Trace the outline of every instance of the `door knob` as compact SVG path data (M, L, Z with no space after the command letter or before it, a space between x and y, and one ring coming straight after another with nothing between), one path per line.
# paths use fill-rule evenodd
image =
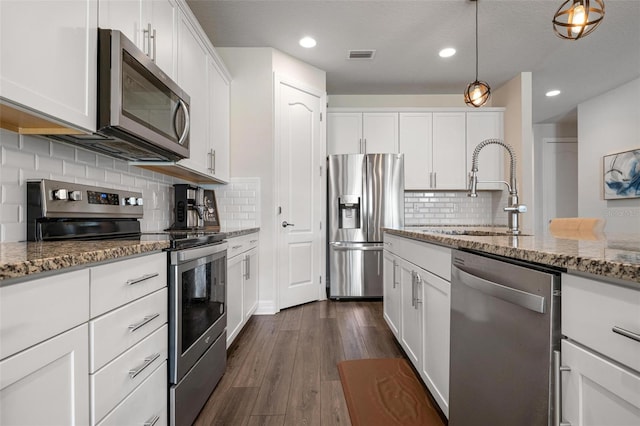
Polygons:
M283 221L282 223L282 227L285 228L289 226L295 226L294 224L290 223L286 222L288 221Z

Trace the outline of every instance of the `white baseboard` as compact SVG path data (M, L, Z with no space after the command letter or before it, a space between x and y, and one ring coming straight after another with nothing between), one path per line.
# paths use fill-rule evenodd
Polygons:
M278 311L276 308L275 302L271 300L267 300L265 301L260 301L258 302L258 306L255 312L254 311L254 315L272 315L277 313Z

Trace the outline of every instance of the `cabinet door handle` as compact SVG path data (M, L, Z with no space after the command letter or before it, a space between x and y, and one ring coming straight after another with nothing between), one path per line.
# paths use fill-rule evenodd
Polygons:
M421 277L417 272L416 275L416 283L415 288L416 286L415 295L415 308L418 309L418 305L421 304L422 304L422 302L421 298L418 297L419 291L420 289Z
M246 262L247 272L247 276L246 278L247 280L251 278L251 259L250 255L246 255L246 259L247 263Z
M412 307L415 307L415 275L416 275L415 271L412 271L411 273L411 277L412 295Z
M154 361L160 357L160 353L156 353L144 359L144 362L138 367L131 370L129 370L129 375L130 379L134 379L137 376L143 371L151 365Z
M151 53L150 52L150 43L151 25L149 22L147 28L143 29L143 44L142 49L145 54L150 57Z
M126 283L128 285L133 285L150 279L159 276L159 273L151 273L141 276L142 277L127 280Z
M146 316L139 322L128 326L129 330L131 333L136 331L145 325L149 323L160 316L159 312L154 314Z
M250 240L250 244L251 242L252 244L257 242L259 240L255 239L254 240Z
M367 154L367 140L365 137L364 142L364 150L363 154Z
M156 415L155 415L152 417L143 424L143 426L155 426L155 425L158 421L160 418L160 416Z
M154 63L155 63L156 59L157 48L156 43L156 29L153 29L152 35L151 38L153 39L153 43L152 45L153 49L153 53L151 58Z
M554 349L553 354L554 380L554 413L553 426L571 426L571 423L567 422L562 422L561 391L561 372L570 371L570 367L565 366L561 366L560 357L560 351Z
M429 184L430 188L433 188L433 172L429 172L429 176L430 182Z
M212 158L213 173L215 176L216 172L216 151L214 150L212 150Z
M359 153L363 154L363 147L362 138L360 138L359 141Z
M614 326L612 329L613 332L628 338L635 341L640 342L640 334L635 333L617 326Z
M396 287L396 268L397 264L395 258L393 261L393 279L392 283L394 290Z
M433 172L433 187L436 188L437 188L437 172Z

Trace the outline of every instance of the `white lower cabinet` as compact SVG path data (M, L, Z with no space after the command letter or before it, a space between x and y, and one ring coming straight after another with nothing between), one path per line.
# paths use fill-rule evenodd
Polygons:
M451 284L450 275L451 249L404 238L384 233L384 292L383 304L384 318L444 414L448 417L449 373L450 305Z
M73 271L39 277L28 281L4 282L0 289L0 417L0 425L81 425L98 424L120 425L167 424L167 355L168 349L167 302L167 260L165 252L129 258Z
M227 282L227 348L233 342L257 308L258 300L258 232L228 239Z
M563 421L568 422L574 426L603 425L610 425L631 426L640 424L640 375L567 340L563 340L561 348L562 358L562 364L571 369L562 373L562 413Z
M87 377L88 365L88 330L86 323L16 354L0 362L0 425L89 425L89 389Z
M567 338L561 342L561 364L568 369L560 373L562 377L562 399L561 410L562 420L574 426L607 425L640 425L640 291L637 287L569 274L562 274L562 333Z
M401 289L399 283L399 277L397 272L398 266L398 258L387 250L384 250L383 255L383 316L387 324L396 338L400 340L401 321L400 323L401 295Z

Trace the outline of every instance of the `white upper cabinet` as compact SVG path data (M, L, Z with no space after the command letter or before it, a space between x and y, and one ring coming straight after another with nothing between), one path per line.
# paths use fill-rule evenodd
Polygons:
M342 154L361 153L362 135L362 113L358 112L336 112L336 113L327 113L327 154Z
M210 116L209 126L210 136L210 149L212 152L212 174L219 179L225 181L229 181L229 160L230 128L230 82L226 79L224 74L219 65L212 56L208 56L208 81Z
M174 69L176 42L176 4L174 0L99 0L99 24L100 28L119 30L155 62L172 79L175 75Z
M433 113L400 113L400 152L404 154L405 182L405 189L410 190L425 189L432 188L433 182L433 166L432 168L433 154L432 150L433 144Z
M467 141L467 168L470 173L472 164L472 155L477 145L481 142L487 139L503 139L504 128L503 123L503 112L495 111L468 112L466 125L467 133L466 137ZM504 158L509 155L506 150L500 146L492 144L484 147L480 152L478 159L478 177L479 181L504 181ZM501 190L506 188L502 183L487 183L478 185L478 189L497 189Z
M212 167L211 157L210 153L208 100L209 96L207 88L208 79L207 70L208 59L206 49L195 28L185 15L180 15L178 22L178 50L177 73L177 83L190 97L190 153L189 158L181 160L181 164L207 174Z
M466 180L466 145L465 112L439 112L433 114L433 181L432 188L439 189L466 189L467 185Z
M69 124L73 127L88 131L95 131L96 125L97 26L98 22L97 4L95 0L33 2L20 0L2 0L0 4L0 100L4 103L22 108L42 116L48 116Z
M394 112L389 113L384 112L380 113L363 113L363 153L398 153L398 114Z
M343 154L398 153L398 112L371 112L367 113L357 112L332 112L327 114L327 154Z
M466 189L465 112L409 112L400 114L400 139L399 148L405 159L405 189L410 190L437 189Z

